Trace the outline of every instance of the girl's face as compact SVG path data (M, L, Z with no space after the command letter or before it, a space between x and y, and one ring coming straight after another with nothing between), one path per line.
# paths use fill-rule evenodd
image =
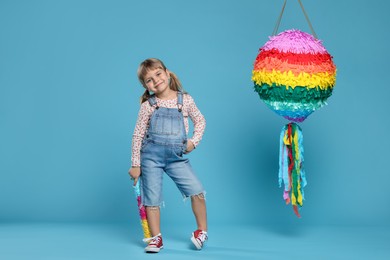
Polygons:
M146 87L149 91L154 92L157 96L164 93L165 92L170 90L169 85L169 72L168 70L164 70L160 68L156 68L158 69L153 69L148 71L145 76L144 79L144 83Z

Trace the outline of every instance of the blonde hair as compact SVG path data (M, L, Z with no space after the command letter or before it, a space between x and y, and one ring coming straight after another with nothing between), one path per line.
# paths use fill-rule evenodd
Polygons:
M145 75L151 70L158 69L162 69L167 72L167 68L161 60L154 58L150 58L145 60L139 65L137 72L137 75L140 82L143 86L145 89L146 87L144 80ZM178 78L173 72L169 71L170 80L169 85L170 89L174 90L175 91L182 91L184 92L181 84ZM145 102L151 96L147 88L144 93L141 97L141 103Z

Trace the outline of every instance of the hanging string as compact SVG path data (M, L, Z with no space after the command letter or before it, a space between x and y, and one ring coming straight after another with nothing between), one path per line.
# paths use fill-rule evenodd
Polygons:
M311 31L312 34L317 40L318 38L316 34L308 16L301 1L302 0L298 0L299 3L304 14ZM280 14L275 25L272 35L276 35L279 28L280 24L284 11L287 1L288 0L285 0Z
M310 28L313 35L317 40L318 38L314 30L312 25L306 12L305 11L305 10L301 1L302 0L298 0L302 10L305 16Z
M288 0L285 0L280 14L277 21L273 31L272 35L276 35L277 32L280 25L280 24L282 17L287 1Z

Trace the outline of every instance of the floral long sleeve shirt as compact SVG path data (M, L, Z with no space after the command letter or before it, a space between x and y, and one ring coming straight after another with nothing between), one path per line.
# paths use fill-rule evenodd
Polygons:
M191 140L195 147L199 144L203 136L206 125L205 119L197 107L192 97L188 94L183 94L183 102L182 113L183 113L185 129L188 136L189 128L189 122L188 118L190 118L193 123L194 129L192 137L188 139ZM140 151L143 139L145 135L148 128L149 120L155 108L151 106L148 101L144 101L141 105L133 135L132 140L132 157L131 155L132 166L141 166L140 157ZM173 108L177 108L177 98L169 100L163 100L156 97L157 105L160 107Z

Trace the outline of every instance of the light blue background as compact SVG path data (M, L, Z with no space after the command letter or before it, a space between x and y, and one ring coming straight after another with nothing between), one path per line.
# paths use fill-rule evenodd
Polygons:
M284 205L277 178L278 165L279 133L286 121L267 108L254 91L250 74L259 48L269 39L284 1L222 1L175 1L22 1L0 0L0 222L127 222L139 233L137 206L127 172L130 162L130 146L139 106L139 98L143 92L136 76L137 65L146 58L155 57L162 59L170 70L178 75L185 88L194 98L208 122L202 144L189 156L207 191L209 226L222 225L232 226L247 225L270 227L297 225L387 225L390 218L388 191L390 181L388 119L390 89L386 80L389 66L389 2L384 0L308 1L303 2L318 36L334 59L338 70L336 87L326 106L313 114L301 125L304 134L305 164L308 182L305 205L301 211L302 219L297 219L289 206ZM162 212L163 224L167 226L179 223L194 227L190 204L182 204L180 194L170 180L166 179L164 192L166 207ZM311 32L297 1L288 1L279 31L295 28Z

